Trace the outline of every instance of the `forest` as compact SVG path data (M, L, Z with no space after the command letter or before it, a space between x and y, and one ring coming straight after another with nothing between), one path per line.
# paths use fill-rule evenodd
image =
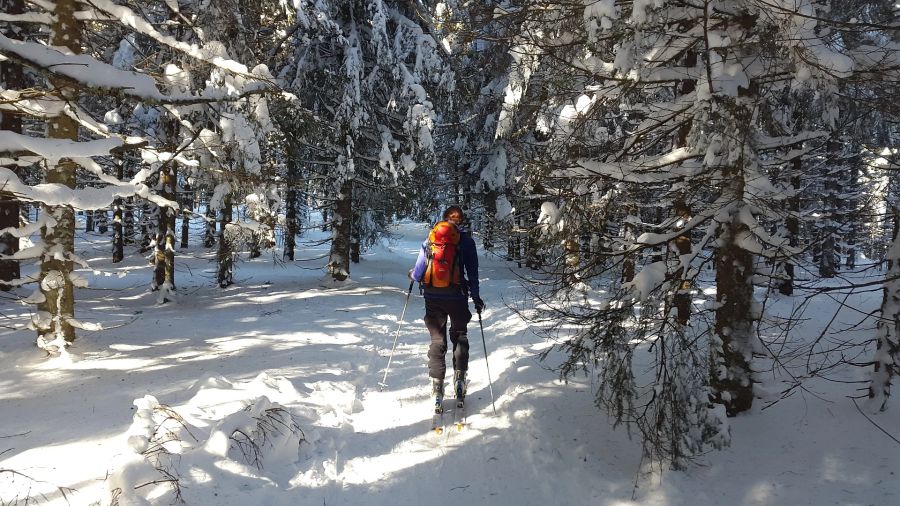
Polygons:
M135 321L157 310L189 312L195 288L214 304L257 289L242 280L260 266L311 269L330 288L351 290L367 272L365 258L386 259L385 245L421 240L449 204L464 208L486 266L503 265L511 283L485 302L537 336L537 358L561 384L586 381L595 415L636 439L644 466L682 471L733 443L736 419L813 392L816 381L839 383L865 425L896 453L897 434L888 417L892 384L900 370L900 86L900 5L887 0L0 0L0 349L27 341L28 347L2 358L12 368L17 356L49 363L118 326L121 318L97 310L95 279L123 268L150 300ZM485 337L480 312L468 329L473 343ZM405 262L397 268L400 306L406 293ZM325 300L313 283L304 297ZM110 504L131 504L120 489ZM0 474L21 472L0 460ZM282 408L258 408L278 420ZM776 376L774 391L761 387ZM1 494L0 504L19 504Z

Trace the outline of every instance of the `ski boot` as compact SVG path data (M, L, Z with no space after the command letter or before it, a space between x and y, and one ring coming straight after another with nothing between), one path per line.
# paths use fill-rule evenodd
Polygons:
M434 410L435 414L439 414L443 412L444 383L443 379L432 378L432 394L435 400Z
M464 399L465 397L467 384L466 375L466 371L460 371L458 370L454 372L454 385L456 398L458 407L462 407L464 403Z

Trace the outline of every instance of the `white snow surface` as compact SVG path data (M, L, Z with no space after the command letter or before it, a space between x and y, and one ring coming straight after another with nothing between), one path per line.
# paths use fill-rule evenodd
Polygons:
M564 384L546 366L562 360L557 353L541 364L536 355L548 346L506 305L527 302L513 265L484 254L481 258L481 293L488 305L483 321L497 414L492 411L485 356L477 319L468 326L471 345L468 426L439 435L432 432L422 299L414 288L402 326L397 324L407 296L408 272L428 226L408 222L396 227L397 240L375 247L353 268L350 282L331 283L321 270L328 244L317 244L320 235L307 236L297 262L275 265L265 257L237 264L237 285L223 290L212 286L209 271L213 254L199 246L177 251L179 302L160 305L146 287L152 273L138 254L113 266L108 237L79 231L77 251L90 265L78 271L92 286L78 289L76 316L82 322L103 322L107 330L82 332L65 357L48 358L34 346L34 334L24 328L31 310L0 297L0 361L0 503L22 503L29 493L36 504L109 505L109 490L124 486L118 504L168 505L176 502L168 485L138 487L160 476L138 453L149 446L148 434L161 425L181 440L165 442L171 468L181 480L184 504L200 506L255 505L281 506L356 505L656 505L838 505L897 504L900 492L898 445L862 416L846 396L858 393L856 384L810 381L807 388L763 411L761 398L753 410L731 420L732 447L708 454L685 471L642 471L640 442L611 427L608 418L593 405L591 378L576 377ZM278 405L292 414L305 441L286 433L263 445L259 467L243 462L227 435L255 427L254 417ZM799 332L813 340L840 304L827 298L808 312ZM892 398L887 412L869 416L897 437L900 409ZM865 312L880 303L878 291L850 297ZM782 385L778 378L760 377L760 391L777 397ZM162 420L154 407L167 406L185 421L183 426ZM398 342L384 390L378 388L395 334ZM795 299L769 300L768 311L789 312ZM843 380L864 380L867 370L847 369ZM838 336L842 339L863 338L866 331L855 327ZM850 310L836 319L850 326L859 316Z

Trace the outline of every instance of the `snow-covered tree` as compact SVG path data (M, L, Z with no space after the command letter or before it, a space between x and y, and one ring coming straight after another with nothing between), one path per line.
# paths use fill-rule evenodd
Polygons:
M514 115L499 122L512 125L519 136L503 144L507 157L525 159L528 172L537 178L557 211L543 215L557 231L548 235L546 226L536 228L557 266L550 270L565 272L570 241L597 245L566 280L577 280L585 296L546 297L546 309L559 319L554 332L576 321L578 329L567 343L574 363L598 362L601 379L615 378L616 383L601 387L618 419L637 421L652 456L679 460L710 444L726 442L723 414L733 416L753 406L754 354L764 352L755 329L761 314L753 293L754 283L764 281L757 269L759 258L773 262L798 261L801 251L789 238L797 223L781 227L799 214L785 198L795 193L795 178L811 174L803 163L828 137L837 138L838 84L877 69L876 59L891 58L885 49L850 50L842 39L841 24L823 1L655 1L624 3L602 0L588 3L524 2L499 14L519 21L512 49L519 61L529 62L520 78L530 82L515 99ZM655 374L647 388L639 388L631 375L614 373L609 356L622 357L622 346L641 346L656 351ZM803 122L787 113L781 99L808 89L817 89L821 117ZM715 299L690 308L691 288L709 265L715 267ZM593 256L620 258L621 278L609 276ZM774 173L785 168L801 172L784 179ZM665 420L683 420L686 412L691 423L680 425ZM607 301L595 311L593 296ZM608 210L609 197L618 204L611 214Z
M30 12L5 15L5 20L16 26L28 23L46 23L50 32L33 31L24 42L0 34L0 51L6 60L27 67L44 81L28 88L3 88L4 111L13 111L46 124L47 139L5 130L0 133L0 149L4 154L4 167L0 169L0 186L24 201L41 203L43 208L38 222L12 231L18 237L40 229L41 243L16 257L41 259L40 276L16 283L36 282L40 288L24 300L39 304L32 321L39 334L38 344L49 350L62 349L75 338L75 328L87 326L74 318L74 290L85 282L73 269L82 262L74 252L75 209L90 211L107 207L118 197L139 196L167 209L177 206L172 198L162 198L144 183L168 164L181 163L181 152L196 139L172 133L166 143L154 135L129 136L113 131L109 125L116 124L118 115L90 109L101 106L105 99L117 99L145 109L161 108L172 114L180 107L240 100L275 88L264 72L254 74L245 67L205 46L183 42L157 29L152 20L125 6L106 0L84 3L66 0L54 3L29 4ZM110 24L202 63L211 77L219 74L221 82L196 90L177 89L171 72L157 72L159 61L146 59L147 68L115 66L103 61L109 55L96 53L84 23ZM106 173L103 166L107 160L127 152L140 153L144 165L129 182ZM45 185L30 185L8 167L37 164L43 169ZM88 172L99 183L87 188L76 188L76 171ZM173 120L183 125L176 113Z
M341 2L316 2L318 19L303 10L311 6L302 1L297 13L304 23L294 36L294 59L279 76L304 107L321 120L317 130L292 134L293 152L305 159L305 170L320 177L319 197L328 202L327 209L333 235L327 270L334 280L342 281L350 275L351 245L364 243L364 237L383 232L385 222L379 224L373 211L390 209L396 197L396 186L410 175L415 166L432 157L435 111L428 90L446 87L450 84L435 41L403 2L375 0L354 0ZM287 130L296 117L284 117L280 123ZM376 230L366 231L367 224L376 225ZM383 212L380 216L389 217L391 212Z

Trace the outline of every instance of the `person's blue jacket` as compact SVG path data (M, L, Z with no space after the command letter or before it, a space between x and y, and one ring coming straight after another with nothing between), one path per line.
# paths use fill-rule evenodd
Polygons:
M426 298L465 299L469 294L474 298L479 298L478 261L475 242L467 228L459 226L460 240L457 253L457 260L460 267L461 287L436 288L425 285L423 294ZM427 262L426 252L428 247L427 238L422 245L415 265L410 276L416 281L421 283L426 270Z

